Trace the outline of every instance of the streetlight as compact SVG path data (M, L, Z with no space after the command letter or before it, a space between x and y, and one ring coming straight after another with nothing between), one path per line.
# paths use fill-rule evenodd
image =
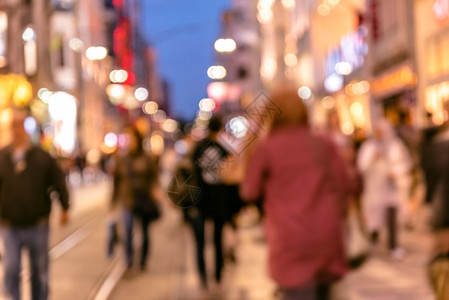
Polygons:
M106 58L108 54L108 50L104 47L100 46L94 47L96 46L92 46L86 49L86 56L89 60L93 61L97 61L102 60Z
M110 72L109 77L110 81L113 83L124 83L128 78L128 72L125 70L114 70Z
M228 53L232 52L236 50L237 46L236 42L233 39L229 38L221 38L217 40L214 45L215 49L217 52Z
M212 79L223 79L227 74L227 73L226 69L222 66L216 65L218 66L213 66L209 67L207 71L207 75Z

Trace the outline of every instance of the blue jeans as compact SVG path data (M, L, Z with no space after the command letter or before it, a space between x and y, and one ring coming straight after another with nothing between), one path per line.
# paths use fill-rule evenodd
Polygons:
M22 249L26 248L29 254L31 270L31 278L32 300L44 300L48 299L49 271L48 273L49 262L48 251L49 229L49 224L46 222L26 229L4 226L1 231L4 244L4 284L7 295L13 300L20 300L20 287L21 257Z
M151 219L146 216L138 215L140 216L135 216L133 212L129 210L124 210L123 214L124 232L125 230L124 238L125 254L126 264L127 268L131 268L133 264L134 253L133 240L133 236L134 218L137 217L141 227L142 240L140 262L140 267L145 268L149 250L149 246L150 242L149 237L149 226Z

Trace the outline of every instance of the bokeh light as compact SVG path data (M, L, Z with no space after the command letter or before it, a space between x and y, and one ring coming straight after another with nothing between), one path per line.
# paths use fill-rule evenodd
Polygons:
M140 87L136 89L134 94L135 98L139 101L144 101L148 99L149 95L149 93L147 89L143 87Z
M153 101L148 101L150 102L146 102L142 107L143 112L148 115L150 115L154 114L159 110L158 105L157 103Z
M225 76L226 78L227 73L226 69L222 66L218 66L220 65L216 66L212 66L208 68L207 73L208 77L212 79L218 79L216 80L223 79Z
M207 112L211 112L215 109L216 105L214 100L210 98L203 98L199 103L199 107L201 111Z
M312 92L310 88L306 86L303 86L298 89L298 94L301 99L306 100L311 98L312 94Z

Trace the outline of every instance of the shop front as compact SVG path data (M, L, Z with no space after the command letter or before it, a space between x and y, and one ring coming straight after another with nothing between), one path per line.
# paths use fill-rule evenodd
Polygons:
M317 102L315 109L316 119L318 126L322 127L326 125L329 113L337 112L339 117L342 131L347 135L351 135L358 131L369 132L371 128L370 121L370 83L363 78L367 78L365 59L368 52L366 40L367 32L365 27L361 25L353 32L347 34L342 37L338 46L329 50L326 56L324 66L324 80L321 101Z
M422 1L415 1L414 13L414 17L416 21L415 39L416 57L419 72L418 93L418 110L419 124L421 127L438 125L444 122L448 116L445 116L444 104L449 100L449 0L424 0Z
M415 91L417 83L417 76L413 70L410 63L406 63L398 66L389 71L383 73L376 78L372 79L371 84L371 91L374 112L378 116L383 115L394 124L399 123L400 115L404 113L413 116L416 112L416 95Z

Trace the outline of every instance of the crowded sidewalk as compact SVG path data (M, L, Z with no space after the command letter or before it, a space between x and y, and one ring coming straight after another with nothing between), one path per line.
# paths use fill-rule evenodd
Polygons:
M110 298L114 300L129 299L143 300L151 299L158 300L167 299L186 300L209 299L250 300L264 300L275 299L276 285L268 278L266 260L267 251L263 236L262 226L256 222L256 215L250 210L244 211L240 219L241 226L238 230L238 245L236 254L237 260L235 264L227 262L224 271L224 282L219 286L209 286L209 293L201 289L196 271L193 239L190 228L183 224L178 212L171 207L165 207L165 217L152 226L152 246L149 267L143 274L137 271L128 277L122 278L113 291ZM422 231L403 231L401 234L404 247L408 253L403 261L391 261L387 251L380 246L372 257L360 268L352 272L334 288L335 300L390 300L401 299L432 300L433 295L426 278L426 266L431 245L430 235ZM206 256L209 261L213 261L213 250L206 246Z

